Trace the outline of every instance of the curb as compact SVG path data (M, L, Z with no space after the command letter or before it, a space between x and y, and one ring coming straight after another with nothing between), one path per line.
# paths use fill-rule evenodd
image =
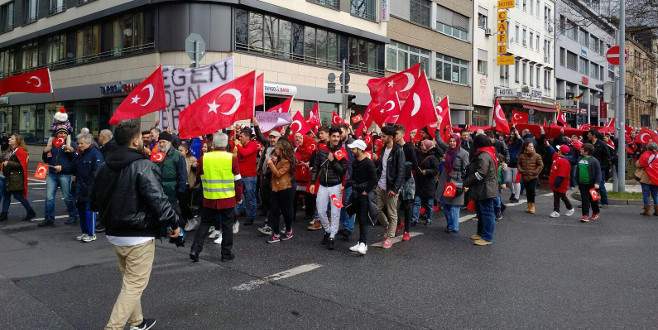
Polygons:
M637 205L642 206L644 201L640 200L624 200L612 199L608 198L608 205ZM581 201L579 193L573 193L570 197L578 201Z

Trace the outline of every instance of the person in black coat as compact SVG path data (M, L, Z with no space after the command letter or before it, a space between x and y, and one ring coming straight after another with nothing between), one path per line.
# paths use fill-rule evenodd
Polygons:
M599 188L601 197L600 202L601 205L608 205L608 200L607 191L605 185L606 180L607 180L610 167L610 149L607 145L602 139L602 135L598 131L591 129L587 134L587 138L594 147L594 151L592 156L596 158L599 162L602 175L600 177L601 179L599 183L600 188Z
M425 140L420 143L419 162L416 170L417 176L416 193L414 201L413 218L413 223L418 223L420 215L420 210L421 206L425 208L427 216L431 223L432 211L434 203L434 197L436 190L438 176L439 162L435 155L436 146L433 140Z
M353 190L351 198L352 207L356 212L356 218L359 224L359 240L356 245L351 247L350 251L365 255L367 251L367 231L368 227L369 193L374 189L377 184L376 168L371 159L369 159L365 153L367 146L365 142L361 140L357 140L346 146L353 152L355 158L352 164L352 186Z

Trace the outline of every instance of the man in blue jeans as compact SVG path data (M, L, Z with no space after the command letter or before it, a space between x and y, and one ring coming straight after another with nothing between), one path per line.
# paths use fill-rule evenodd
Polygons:
M253 140L251 128L245 126L239 133L238 138L235 142L235 152L237 155L239 166L244 187L244 199L237 205L235 210L238 215L243 211L246 213L247 219L243 225L253 225L257 212L257 199L256 195L257 173L257 168L259 147L257 142Z
M495 205L498 194L498 188L497 169L498 165L495 148L493 146L490 139L483 135L477 135L474 140L473 159L468 168L464 186L469 188L471 198L475 200L477 204L477 213L478 219L477 234L471 236L472 243L478 246L486 246L492 244L495 227Z
M42 158L49 168L49 172L46 181L46 189L47 193L45 207L45 221L39 224L38 227L54 226L55 214L54 216L55 204L55 196L58 188L61 188L69 216L65 224L72 224L76 223L78 215L75 204L72 189L73 160L75 147L66 143L68 137L70 133L64 125L56 128L55 137L50 139L43 152ZM64 141L62 146L56 141Z

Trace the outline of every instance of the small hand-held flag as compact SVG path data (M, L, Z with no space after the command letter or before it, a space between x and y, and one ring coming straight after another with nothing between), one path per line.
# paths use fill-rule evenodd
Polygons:
M110 125L115 125L124 120L139 118L149 113L158 111L166 108L166 103L162 70L160 65L153 73L133 89L127 97L123 100L114 113L109 122Z

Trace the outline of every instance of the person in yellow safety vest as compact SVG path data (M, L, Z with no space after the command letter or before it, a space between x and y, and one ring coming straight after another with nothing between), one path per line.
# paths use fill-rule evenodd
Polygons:
M198 262L210 225L222 229L223 235L221 246L221 262L233 260L235 256L231 251L233 243L233 232L232 228L235 220L233 214L235 206L242 198L243 188L237 158L234 154L227 152L228 138L226 134L219 132L213 135L213 148L203 155L198 165L201 170L201 178L203 193L203 198L201 215L202 221L195 234L194 241L191 247L190 257L193 262Z

